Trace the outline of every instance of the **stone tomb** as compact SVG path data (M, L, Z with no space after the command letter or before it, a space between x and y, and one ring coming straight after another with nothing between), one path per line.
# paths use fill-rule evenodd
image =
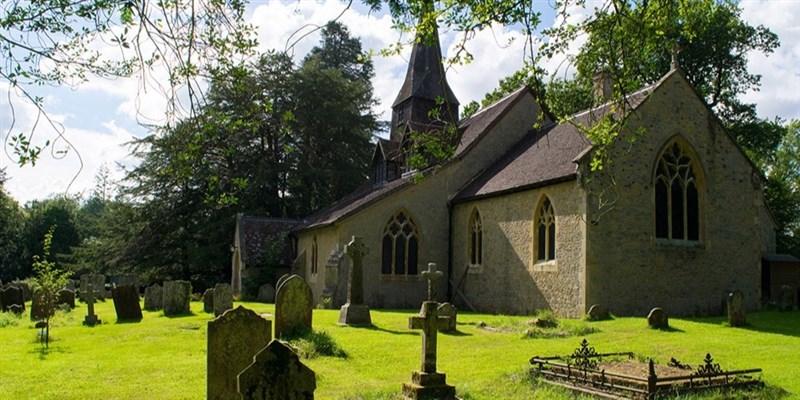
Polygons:
M75 295L73 291L68 289L62 289L57 292L57 299L56 304L61 305L63 304L69 306L71 309L75 307Z
M247 400L313 400L316 387L316 378L315 373L300 361L298 356L286 345L277 340L273 340L253 358L253 363L238 375L238 389L242 399Z
M345 253L351 258L351 265L348 280L347 303L341 307L338 324L343 325L351 325L355 326L364 325L371 325L371 314L368 306L364 304L363 273L363 258L369 251L368 247L364 245L362 236L352 236L351 240L345 247Z
M214 313L214 288L209 288L204 291L202 296L204 312L209 313Z
M727 296L727 300L726 302L727 306L728 322L731 327L740 327L747 324L746 316L746 312L744 308L743 295L741 291L735 290Z
M294 275L282 281L277 291L275 307L275 326L274 333L276 338L280 337L297 330L310 330L312 327L312 318L313 302L312 291L306 282L300 276Z
M138 321L142 319L142 313L139 301L139 294L136 285L130 284L118 286L112 290L112 295L115 309L117 316L117 321L123 321L127 320L132 321Z
M9 311L12 306L18 306L24 312L25 308L25 304L23 291L21 288L14 286L7 286L7 287L0 289L0 304L2 304L2 311Z
M271 339L271 321L263 318L251 310L240 306L235 309L229 310L213 320L208 322L207 341L207 399L212 400L240 399L237 386L237 375L251 364L255 355L267 346Z
M144 309L150 311L154 311L159 310L163 308L163 289L159 284L155 284L150 286L145 289L144 300Z
M216 316L222 315L226 311L233 308L233 293L232 286L227 283L217 283L213 291L213 311Z
M164 315L168 316L173 315L190 314L190 298L192 287L190 282L179 280L177 281L164 281L163 298L163 305Z

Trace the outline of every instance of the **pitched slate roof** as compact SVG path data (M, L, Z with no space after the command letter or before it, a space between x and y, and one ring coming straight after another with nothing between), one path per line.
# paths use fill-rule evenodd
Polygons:
M289 232L302 223L302 220L290 219L282 219L241 215L237 217L237 225L240 243L236 244L240 247L241 257L243 261L257 261L263 255L267 248L267 243L276 240L284 240L282 251L281 262L286 265L290 264L293 258L293 249L288 236L282 238L281 235Z

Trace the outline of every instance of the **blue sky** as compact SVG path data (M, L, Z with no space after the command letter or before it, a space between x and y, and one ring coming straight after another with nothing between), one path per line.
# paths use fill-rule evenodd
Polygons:
M63 159L57 159L45 154L36 166L17 167L14 158L0 152L0 167L5 167L10 180L6 184L6 190L21 203L61 193L89 195L97 169L104 163L116 178L122 177L122 172L116 165L132 166L136 161L130 157L124 143L148 133L137 121L158 122L163 120L164 111L163 100L152 89L142 93L135 79L113 81L94 79L76 88L42 88L37 94L45 96L47 109L51 117L63 125L64 137L71 142L71 149ZM750 54L750 71L763 75L761 91L744 95L744 101L756 103L761 117L779 116L785 119L800 119L800 0L748 0L740 2L743 18L752 25L763 24L779 35L781 47L768 57L757 54ZM523 62L522 41L514 29L496 27L478 34L466 47L475 55L472 64L452 66L448 72L448 80L462 105L480 98L496 86L498 80L517 70ZM251 2L248 18L256 25L261 50L282 49L289 35L306 24L322 25L342 12L347 5L339 0L312 0L287 1L258 0ZM389 16L381 13L369 15L366 8L356 0L340 19L361 40L364 47L378 50L397 40L400 34L392 29ZM381 102L374 110L384 118L405 74L407 51L399 56L375 58L375 93ZM13 102L16 119L15 131L32 127L36 116L33 110L20 102ZM7 133L12 115L6 95L7 86L3 86L0 98L0 132ZM295 56L299 59L319 41L319 34L311 34L296 45ZM457 35L441 27L443 52L449 55ZM44 128L34 138L34 143L55 138L54 131ZM554 13L544 12L542 27L553 24ZM561 60L553 60L546 68L553 71ZM58 140L54 149L64 149L65 143ZM547 11L549 2L542 1L542 10ZM587 10L575 10L576 18Z

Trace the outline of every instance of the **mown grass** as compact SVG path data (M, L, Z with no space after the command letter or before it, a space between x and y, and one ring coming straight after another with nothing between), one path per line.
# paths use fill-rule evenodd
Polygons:
M531 317L460 313L457 334L440 334L438 366L463 399L569 399L577 397L563 390L531 381L526 371L530 357L572 353L584 336L600 352L632 351L665 364L672 356L685 363L697 365L708 352L725 369L764 368L763 378L770 388L754 393L712 393L693 398L716 399L739 398L800 398L800 313L762 312L748 315L750 325L744 328L725 327L723 318L669 319L673 329L666 331L650 330L643 318L625 318L596 322L559 320L555 331L560 333L548 338L525 338ZM87 310L83 304L70 313L60 313L54 318L50 348L45 351L36 340L36 330L28 319L0 313L0 399L201 399L205 397L206 329L211 316L202 312L202 303L192 303L192 315L165 318L161 312L144 312L144 319L138 323L115 323L112 301L95 306L103 325L91 328L80 325ZM420 332L408 330L408 318L417 310L372 310L372 327L341 327L337 325L338 310L314 310L314 332L291 342L309 357L303 361L317 373L317 399L396 399L402 382L410 381L411 370L420 369ZM240 303L260 313L273 313L272 304Z

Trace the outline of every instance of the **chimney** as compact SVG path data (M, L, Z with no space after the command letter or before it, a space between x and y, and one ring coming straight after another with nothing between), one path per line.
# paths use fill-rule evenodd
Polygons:
M601 70L593 75L594 100L596 104L603 104L611 99L613 90L613 75L605 70Z

